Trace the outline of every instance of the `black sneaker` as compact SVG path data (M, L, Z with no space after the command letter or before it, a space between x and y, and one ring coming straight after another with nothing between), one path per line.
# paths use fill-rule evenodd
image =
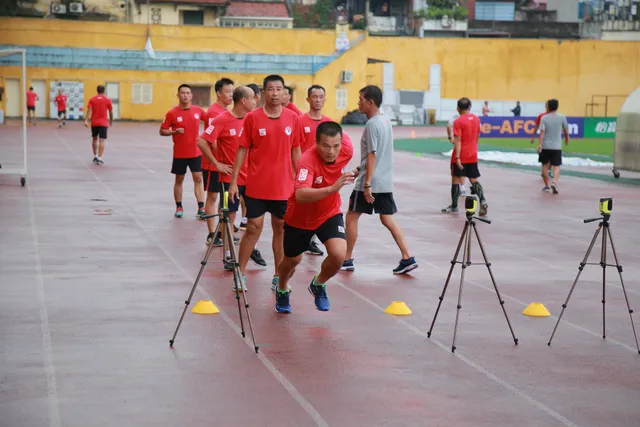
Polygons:
M306 252L308 254L321 256L325 254L324 253L318 246L314 241L311 241L308 248Z
M411 257L407 259L402 259L397 267L393 271L394 274L405 274L415 269L419 266L417 262L415 261L414 257Z
M211 245L214 240L214 234L213 232L209 232L206 239L206 244L209 245Z
M261 266L265 266L267 265L266 261L262 258L260 251L258 249L254 249L251 254L251 259L257 264Z
M223 265L224 265L224 270L229 271L233 271L235 265L234 264L230 258L225 258Z

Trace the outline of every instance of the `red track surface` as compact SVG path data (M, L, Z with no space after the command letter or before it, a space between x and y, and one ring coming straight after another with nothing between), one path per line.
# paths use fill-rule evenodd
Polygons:
M455 355L450 350L460 271L457 267L431 338L426 337L463 224L463 216L444 216L438 211L450 202L446 160L396 153L395 195L400 212L397 216L421 267L408 276L391 275L400 256L391 237L375 217L361 219L355 273L341 273L327 285L333 308L327 313L317 312L305 287L323 259L307 255L293 279L293 315L276 315L270 284L273 267L268 228L258 244L269 265L264 269L251 264L248 279L252 318L260 350L258 356L240 335L237 307L230 274L221 270L220 249L215 249L193 301L212 298L223 314L199 317L188 312L172 351L168 345L205 250L206 225L196 219L191 180L185 180L185 218L173 219L170 140L157 136L157 124L118 124L110 130L104 166L93 166L88 131L75 122L63 131L44 121L30 130L28 187L20 187L17 177L0 175L0 293L0 425L9 427L72 426L369 426L640 426L640 363L616 270L607 268L607 340L602 339L601 268L588 265L572 297L551 347L546 344L596 226L580 220L597 215L598 197L614 197L612 229L632 308L640 310L640 268L637 187L564 176L559 196L542 193L539 174L511 169L481 167L492 225L477 224L519 343L515 347L484 265L467 269ZM13 155L19 128L7 125L0 133L0 162ZM405 301L414 314L400 319L382 312L393 300ZM553 317L531 318L520 313L532 301L544 302ZM590 261L598 261L599 242ZM474 245L473 261L482 261ZM349 130L357 142L360 130ZM109 208L111 215L96 215Z

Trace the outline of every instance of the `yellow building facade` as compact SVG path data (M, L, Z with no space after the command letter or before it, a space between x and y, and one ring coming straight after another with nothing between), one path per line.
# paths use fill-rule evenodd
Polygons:
M318 83L327 89L326 114L338 120L348 112L357 108L358 90L366 84L382 85L382 63L367 64L369 58L394 63L394 90L429 90L429 65L441 64L441 98L501 99L542 102L550 98L559 98L563 114L585 116L585 104L590 103L593 95L629 95L640 83L640 42L522 40L500 39L430 39L364 36L361 41L314 73L282 73L288 85L294 87L294 102L305 110L306 87ZM46 67L28 67L28 80L57 81L82 81L85 85L85 101L95 94L95 86L109 81L120 83L119 115L122 119L141 120L159 120L176 102L176 88L181 83L212 86L220 77L228 77L240 84L260 83L267 72L212 72L172 70L66 68ZM271 29L253 29L185 26L150 26L150 32L155 52L216 52L232 54L273 55L286 62L289 55L315 55L326 60L335 51L336 31ZM145 50L147 25L34 19L2 18L0 22L0 45L50 48ZM138 83L152 84L153 103L140 105L132 103L132 85ZM6 80L20 78L20 67L0 65L0 85L5 86ZM348 36L353 42L362 34L352 30ZM609 115L617 115L617 106L609 105ZM344 80L344 71L350 72L350 79ZM6 95L1 104L6 109Z

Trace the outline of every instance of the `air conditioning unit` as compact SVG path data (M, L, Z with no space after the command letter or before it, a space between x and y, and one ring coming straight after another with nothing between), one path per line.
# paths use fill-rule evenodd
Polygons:
M69 3L69 11L72 13L82 13L83 11L83 4L79 2L72 2L74 3Z
M65 14L67 13L66 6L67 5L61 4L53 4L51 7L51 12L54 14Z
M119 0L117 5L120 10L125 10L127 6L127 2L121 0L120 2Z
M341 82L343 83L347 83L352 82L353 78L353 72L351 71L342 71L341 76Z

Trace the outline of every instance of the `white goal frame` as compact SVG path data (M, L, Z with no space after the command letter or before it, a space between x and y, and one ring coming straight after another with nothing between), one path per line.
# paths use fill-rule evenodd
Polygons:
M8 168L0 167L0 174L11 174L20 175L21 186L25 186L27 173L27 105L26 95L27 89L26 60L26 49L2 49L0 52L0 57L14 55L21 55L21 65L22 107L22 129L23 151L23 168Z

